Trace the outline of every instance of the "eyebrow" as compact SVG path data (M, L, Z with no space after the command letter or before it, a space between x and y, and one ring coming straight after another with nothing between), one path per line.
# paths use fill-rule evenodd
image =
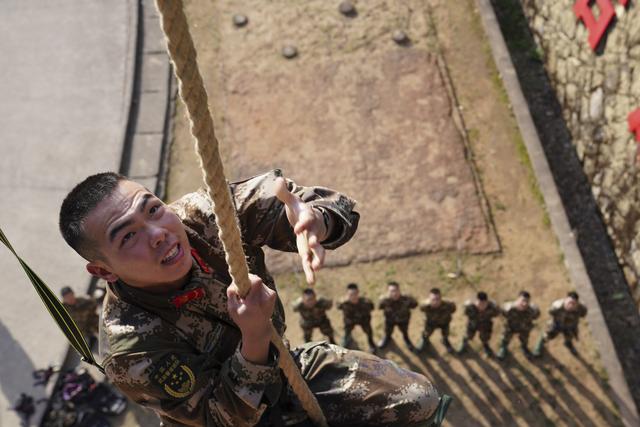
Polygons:
M109 241L112 242L120 231L133 223L133 220L129 219L114 227L109 233ZM140 205L139 212L143 213L149 200L153 197L151 193L147 193L143 195L142 203L141 201Z

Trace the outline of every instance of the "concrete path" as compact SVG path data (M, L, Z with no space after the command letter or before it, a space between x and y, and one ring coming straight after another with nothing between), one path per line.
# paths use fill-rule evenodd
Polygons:
M89 276L84 272L82 259L69 249L58 234L57 223L58 209L64 196L73 185L89 174L105 170L119 170L124 133L129 112L137 13L136 2L132 0L109 2L94 0L19 1L6 0L0 3L0 51L2 55L0 70L0 194L0 224L18 251L56 292L64 285L73 286L78 294L86 292ZM41 388L33 389L31 374L33 369L61 363L67 348L66 340L53 323L17 263L5 248L0 247L0 282L3 290L0 302L0 426L18 426L17 415L8 409L23 391L41 399L46 392ZM40 414L45 407L42 403L38 408Z

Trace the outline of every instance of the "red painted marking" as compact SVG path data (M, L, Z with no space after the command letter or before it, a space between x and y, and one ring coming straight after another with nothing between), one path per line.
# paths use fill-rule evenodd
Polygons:
M615 15L615 12L610 0L596 0L600 13L597 20L595 18L591 10L590 4L591 0L577 0L573 7L574 12L577 17L583 21L589 32L588 41L592 49L595 50ZM627 0L620 0L621 3L626 6Z
M631 132L635 134L636 141L640 142L640 108L638 108L632 112L628 116L628 125Z

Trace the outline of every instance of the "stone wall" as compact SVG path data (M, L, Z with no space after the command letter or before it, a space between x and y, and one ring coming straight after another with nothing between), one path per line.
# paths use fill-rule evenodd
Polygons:
M545 66L554 86L577 151L612 240L636 302L640 304L640 287L637 282L640 277L640 191L638 176L640 161L636 162L637 144L628 126L628 115L640 107L640 3L636 0L629 2L625 8L616 0L612 1L616 14L595 51L590 47L588 40L589 33L583 22L578 20L573 10L574 0L521 0L525 14L537 44L542 49ZM595 16L599 14L597 6L591 6Z

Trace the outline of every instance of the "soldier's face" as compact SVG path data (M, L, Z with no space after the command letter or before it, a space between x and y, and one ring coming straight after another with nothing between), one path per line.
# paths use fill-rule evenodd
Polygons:
M316 296L313 294L303 294L303 304L307 307L313 307L316 303Z
M394 286L389 286L388 289L388 295L392 300L396 300L400 298L401 295L398 287Z
M488 305L488 301L486 300L477 300L476 306L480 311L484 311L487 307Z
M70 292L67 292L63 297L63 302L69 305L74 305L76 301L76 299L74 293Z
M347 294L348 300L352 303L357 303L359 298L359 291L354 289L349 289L347 290Z
M437 294L431 293L430 296L431 305L436 306L436 307L440 305L442 300L440 294Z
M165 292L177 288L186 282L192 263L189 244L185 230L178 216L160 200L142 186L133 181L121 181L111 196L103 201L90 213L85 222L85 232L97 245L102 258L89 263L86 268L90 273L109 281L120 279L129 285L157 292Z
M578 305L577 301L574 299L569 297L567 298L566 298L564 302L564 306L567 311L574 311L577 309Z
M516 305L518 309L522 311L526 310L529 306L529 299L528 299L524 297L520 296L517 301Z

